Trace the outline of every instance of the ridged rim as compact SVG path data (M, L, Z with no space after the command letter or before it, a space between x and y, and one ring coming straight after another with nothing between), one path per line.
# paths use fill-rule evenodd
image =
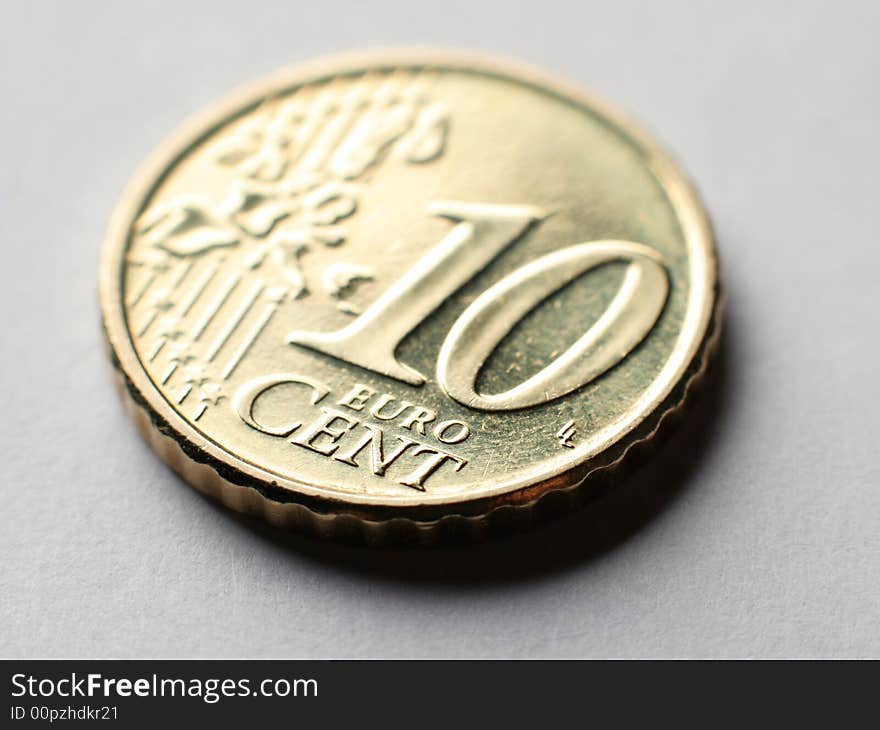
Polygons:
M124 405L131 415L140 434L160 457L190 485L207 496L240 513L260 518L277 527L298 530L329 539L353 538L371 545L381 545L391 542L431 545L451 536L473 540L486 539L490 526L503 520L513 526L527 523L533 511L548 500L558 500L557 509L561 511L578 508L595 496L590 490L600 478L610 476L632 460L637 452L656 443L693 399L694 393L701 387L718 352L723 327L724 297L719 294L716 298L715 314L695 364L676 396L668 406L655 411L656 421L647 432L625 444L618 455L608 462L591 468L582 478L568 485L548 489L531 500L516 504L498 504L476 514L452 512L432 520L421 520L416 517L400 516L376 519L352 510L320 511L295 501L274 501L256 487L230 481L218 471L219 464L209 459L199 460L185 442L146 405L114 358L116 380Z

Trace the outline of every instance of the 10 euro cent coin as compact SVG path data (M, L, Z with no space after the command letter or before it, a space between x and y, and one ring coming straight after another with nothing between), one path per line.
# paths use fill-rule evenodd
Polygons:
M682 172L651 140L616 112L568 85L510 64L440 53L395 52L340 57L302 66L253 86L203 115L163 147L132 184L112 219L101 262L100 289L105 331L127 403L150 444L190 484L234 509L332 537L355 533L373 541L395 534L429 542L447 530L478 534L505 516L527 514L549 495L573 501L589 496L594 476L621 463L633 445L650 441L702 373L718 333L718 289L714 245L704 209Z

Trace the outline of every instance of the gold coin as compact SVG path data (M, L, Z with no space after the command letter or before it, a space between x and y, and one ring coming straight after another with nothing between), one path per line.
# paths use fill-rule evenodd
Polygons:
M110 225L101 265L101 298L106 335L132 411L148 442L192 485L235 509L261 515L273 524L306 528L328 535L359 532L371 540L399 533L429 542L445 527L479 533L503 514L526 513L549 493L580 498L591 490L592 476L618 464L633 444L649 440L702 372L717 331L718 287L713 239L702 205L680 170L647 136L602 103L540 73L484 59L422 51L340 57L297 68L256 85L207 113L163 147L126 193Z

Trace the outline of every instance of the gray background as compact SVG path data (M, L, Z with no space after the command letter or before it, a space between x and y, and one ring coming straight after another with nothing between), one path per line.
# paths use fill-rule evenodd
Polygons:
M3 504L0 514L0 656L277 656L308 657L446 656L880 656L880 471L878 467L878 249L877 202L880 3L482 2L236 2L3 3L1 197L4 251L0 287L3 317L0 410ZM477 547L428 552L368 551L275 534L215 506L181 483L141 441L118 402L101 343L95 279L100 241L115 200L138 164L185 118L231 89L284 65L337 49L427 43L501 53L569 77L631 112L666 143L698 182L716 224L730 306L720 368L690 422L626 486L588 511L526 535Z

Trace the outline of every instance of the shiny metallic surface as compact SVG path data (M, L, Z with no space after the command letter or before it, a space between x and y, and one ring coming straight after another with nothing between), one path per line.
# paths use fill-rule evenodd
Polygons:
M682 173L650 139L605 105L533 70L485 59L419 50L338 57L285 72L242 92L185 128L136 178L111 222L101 266L101 298L107 337L135 418L150 442L191 484L236 509L329 535L354 530L378 539L398 527L430 540L437 526L453 519L479 527L499 511L527 510L549 493L590 493L590 476L620 462L634 444L649 442L666 416L680 406L718 339L718 281L712 235L702 206Z

